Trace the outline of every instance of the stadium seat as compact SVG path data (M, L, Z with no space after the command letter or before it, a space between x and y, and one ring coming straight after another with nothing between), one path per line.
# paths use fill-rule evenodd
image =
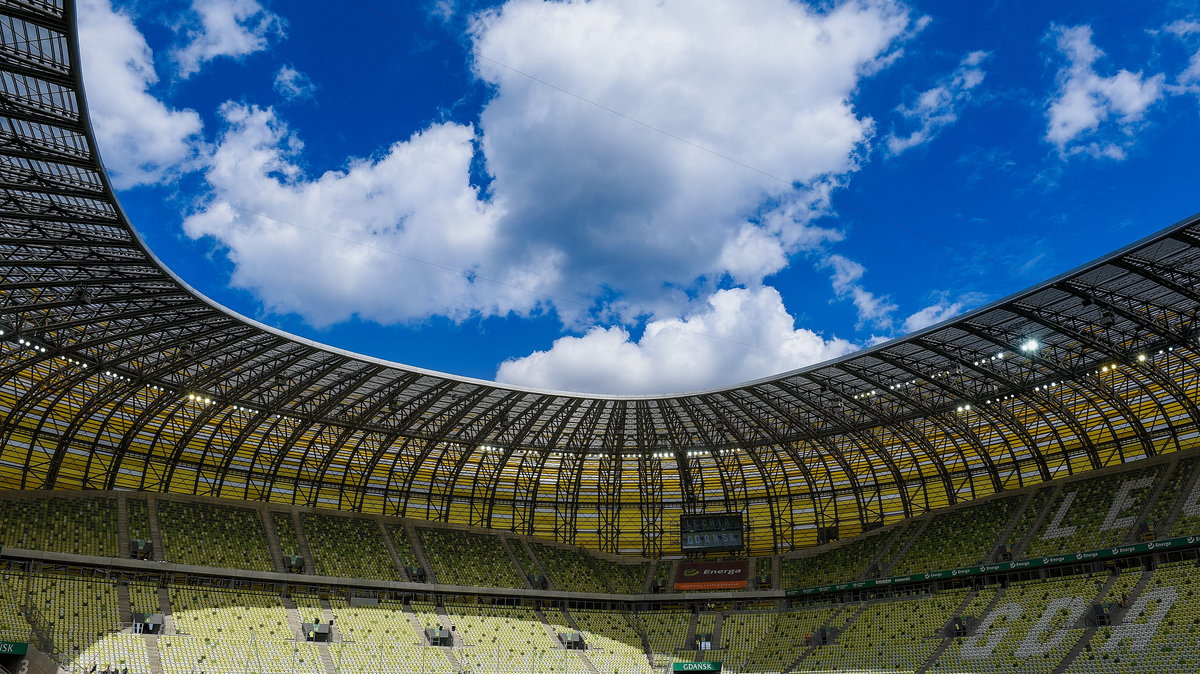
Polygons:
M163 541L162 558L168 561L186 564L265 571L275 571L260 515L252 510L199 502L179 502L159 498L157 503L158 519Z

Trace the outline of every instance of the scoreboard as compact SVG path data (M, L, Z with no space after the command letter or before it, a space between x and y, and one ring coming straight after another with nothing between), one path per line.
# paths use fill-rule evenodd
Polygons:
M681 515L680 524L681 547L683 552L715 552L738 551L743 550L743 522L741 513Z

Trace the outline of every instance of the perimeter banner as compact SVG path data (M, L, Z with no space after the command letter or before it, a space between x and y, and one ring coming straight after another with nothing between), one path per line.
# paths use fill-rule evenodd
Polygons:
M678 591L710 589L744 589L747 585L749 574L749 563L745 560L725 562L682 562L679 566L674 581L674 589Z

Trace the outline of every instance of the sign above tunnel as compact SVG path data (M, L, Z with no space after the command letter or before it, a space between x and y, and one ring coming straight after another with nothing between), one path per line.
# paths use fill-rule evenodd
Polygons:
M675 672L722 672L722 662L702 661L700 662L680 662L674 663L672 671Z

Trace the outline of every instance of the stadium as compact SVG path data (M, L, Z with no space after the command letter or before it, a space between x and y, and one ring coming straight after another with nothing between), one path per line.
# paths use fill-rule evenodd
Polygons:
M0 228L0 672L228 673L467 672L645 673L670 671L775 672L1131 672L1200 670L1200 345L1200 217L1191 217L1084 266L957 318L837 359L739 386L675 396L593 396L520 388L422 370L316 344L234 314L200 295L161 264L129 224L100 161L83 93L73 2L49 0L0 1Z

